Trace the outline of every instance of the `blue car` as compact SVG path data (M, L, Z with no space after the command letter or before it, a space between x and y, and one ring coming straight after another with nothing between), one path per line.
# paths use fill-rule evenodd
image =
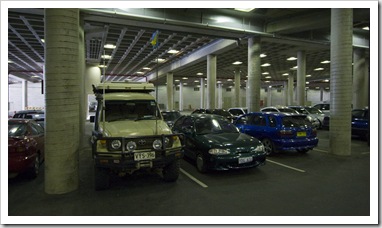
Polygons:
M360 136L361 137L365 139L369 139L369 109L367 108L363 109L356 109L352 110L352 114L351 131L352 135Z
M266 154L270 155L279 151L284 151L297 150L298 152L305 153L317 146L318 142L317 134L316 130L307 119L306 115L286 113L255 112L254 112L240 116L234 123L239 129L242 132L252 136L262 141Z

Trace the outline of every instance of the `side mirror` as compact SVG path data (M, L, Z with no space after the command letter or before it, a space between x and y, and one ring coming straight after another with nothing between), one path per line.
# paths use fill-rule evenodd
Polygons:
M95 122L95 116L90 116L90 122L93 123Z

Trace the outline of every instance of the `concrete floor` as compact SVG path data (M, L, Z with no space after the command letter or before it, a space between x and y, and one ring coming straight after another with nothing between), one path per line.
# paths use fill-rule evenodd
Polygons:
M21 176L8 180L8 218L25 223L24 217L20 220L17 216L92 216L90 217L75 217L75 220L68 220L64 217L51 217L47 220L42 220L37 217L28 217L33 225L35 220L55 224L79 223L92 224L174 224L208 224L240 224L284 224L288 223L319 224L334 224L332 219L337 218L345 223L355 220L362 223L364 216L372 215L375 208L371 208L370 169L370 148L364 140L352 139L352 155L348 157L341 157L329 154L329 131L319 130L318 135L320 140L318 147L304 155L293 152L278 154L268 158L266 165L251 169L203 174L198 173L193 163L187 160L182 160L180 177L176 183L165 183L156 173L141 173L122 178L118 177L113 178L111 188L104 191L95 191L93 184L93 171L90 145L80 149L80 184L78 190L62 195L49 195L44 192L44 169L42 165L40 174L35 180L29 180ZM87 122L85 139L90 137L91 125ZM203 216L204 220L196 220L190 216ZM274 219L268 216L287 216ZM120 216L113 219L103 216ZM143 216L155 216L145 220ZM328 216L323 218L306 216ZM294 216L305 216L300 218Z

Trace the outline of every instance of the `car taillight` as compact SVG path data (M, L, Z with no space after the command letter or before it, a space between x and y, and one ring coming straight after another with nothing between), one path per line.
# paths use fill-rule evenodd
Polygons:
M280 136L283 137L288 137L293 135L294 134L292 130L280 130L279 133Z

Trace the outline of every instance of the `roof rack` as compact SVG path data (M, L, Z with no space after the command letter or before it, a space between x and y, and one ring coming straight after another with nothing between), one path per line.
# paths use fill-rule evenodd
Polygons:
M141 92L148 93L154 91L154 86L152 83L142 82L105 82L97 85L97 86L93 85L93 92L96 93L101 93L106 92L104 93L119 92Z

